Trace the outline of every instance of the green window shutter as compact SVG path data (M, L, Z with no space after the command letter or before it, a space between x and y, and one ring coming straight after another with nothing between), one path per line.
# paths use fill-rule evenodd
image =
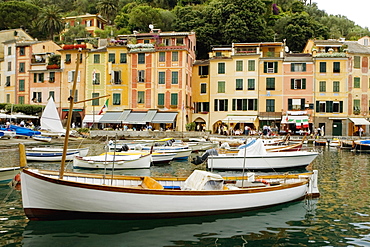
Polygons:
M228 99L226 99L225 102L225 111L228 111Z
M291 89L294 89L294 79L291 79Z
M302 68L303 72L306 72L306 63L301 64L303 65Z
M247 103L248 103L247 99L243 99L242 102L242 110L245 111L249 108L248 107Z
M301 99L301 110L304 110L305 108L305 99Z
M235 111L236 107L236 99L232 99L232 110Z
M343 101L338 102L340 103L340 113L343 113Z
M320 112L320 102L318 101L316 101L316 110L315 108L316 112Z
M302 79L302 89L306 89L306 79Z
M257 109L258 104L256 103L258 103L256 98L255 100L254 98L254 105L253 110L256 111Z
M294 72L294 65L295 64L291 63L291 72Z
M288 110L292 110L293 109L292 104L292 99L288 99Z
M274 62L274 73L278 73L278 62Z
M34 83L38 82L37 81L37 74L34 74Z
M267 73L267 62L264 62L264 73Z

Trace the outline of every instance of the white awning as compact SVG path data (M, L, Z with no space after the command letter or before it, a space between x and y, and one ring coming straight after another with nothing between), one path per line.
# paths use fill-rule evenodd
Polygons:
M270 120L279 120L282 118L280 117L259 117L258 116L259 120L265 120L263 121Z
M350 118L348 119L354 123L354 125L370 125L370 122L368 121L364 118Z
M85 115L84 120L83 118L83 123L98 123L99 121L103 116L104 115Z
M256 121L257 117L255 116L227 116L226 118L222 120L222 122L227 123L254 123Z
M305 122L308 123L308 116L283 116L281 122L283 124L288 124L293 123L291 124L301 123Z

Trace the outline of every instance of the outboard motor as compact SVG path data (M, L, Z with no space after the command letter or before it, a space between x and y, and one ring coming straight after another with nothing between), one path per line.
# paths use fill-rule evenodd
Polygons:
M218 156L218 153L216 149L211 149L207 150L202 156L195 156L197 157L193 158L192 163L196 165L197 165L201 164L205 162L209 156L209 155Z
M128 145L127 144L123 144L120 150L121 152L124 151L128 151L129 149Z
M143 146L141 144L137 144L135 147L135 150L142 150Z

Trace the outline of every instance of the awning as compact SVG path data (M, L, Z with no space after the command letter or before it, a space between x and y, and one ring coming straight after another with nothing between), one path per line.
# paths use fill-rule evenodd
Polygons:
M152 119L151 123L174 123L175 120L178 113L176 112L157 112L153 119Z
M281 122L282 124L286 123L284 124L288 124L292 123L290 124L305 123L303 122L308 123L308 116L283 116Z
M29 115L19 114L14 114L12 115L8 115L8 118L21 119L37 119L40 117L36 116Z
M123 113L122 111L116 112L118 111L110 111L112 112L107 111L101 118L99 121L99 123L120 123L122 122L120 117Z
M368 121L364 118L350 118L348 119L354 123L354 125L370 125L370 122Z
M83 118L83 123L98 123L103 116L104 115L85 115L84 120Z
M222 122L227 123L254 123L256 121L257 117L255 116L227 116L226 118L222 120Z
M259 117L258 116L259 120L281 120L281 117Z
M130 112L130 113L123 122L123 123L130 124L146 124L145 119L147 112Z

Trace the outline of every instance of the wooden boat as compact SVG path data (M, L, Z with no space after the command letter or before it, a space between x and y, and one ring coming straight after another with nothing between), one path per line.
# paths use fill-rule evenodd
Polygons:
M305 166L309 164L318 156L318 152L304 151L282 152L268 152L260 139L256 139L243 146L237 154L219 154L209 155L207 162L207 167L213 169L254 169L258 170L267 169L274 169L291 168L296 167Z
M317 180L317 172L298 175L285 175L255 176L249 173L247 178L240 177L224 178L216 174L197 170L187 178L160 178L115 176L111 179L105 175L93 174L65 173L63 179L59 179L58 172L27 169L24 169L21 176L23 206L27 217L31 220L56 220L79 219L143 219L199 216L237 212L284 203L302 198L308 195L318 195ZM259 179L263 179L264 183L260 182L254 183Z
M151 154L152 159L152 163L167 163L173 160L176 155L176 153L163 153L155 152ZM141 152L133 150L128 150L130 151L120 152L107 152L108 155L114 155L118 156L123 155L138 155L138 154L142 155L149 154L148 152ZM100 155L103 156L106 154L104 153Z
M269 152L285 152L296 151L300 151L302 149L303 143L293 143L295 144L286 145L268 146L266 146L266 151Z
M34 161L61 161L62 159L63 153L63 149L61 148L49 147L35 147L26 150L26 154L27 160ZM66 158L66 160L73 160L74 155L75 156L83 156L81 157L87 156L89 149L90 148L79 148L77 149L67 149Z
M4 128L0 128L0 136L2 139L6 139L4 138L10 139L16 136L16 131L13 131L9 129Z
M31 137L33 138L33 139L38 141L47 142L51 142L52 138L47 136L39 135L35 135Z
M321 139L318 139L314 140L314 145L317 146L326 146L328 144L327 140Z
M353 149L354 145L354 141L352 140L341 140L341 143L340 148L345 149Z
M8 182L12 180L19 172L20 171L20 167L3 167L5 168L0 168L0 183Z
M75 156L73 158L73 168L94 169L112 169L116 170L125 169L133 169L150 168L151 162L151 154L146 154L144 155L139 154L135 155L109 155L89 156L85 157Z
M353 141L353 150L357 152L370 152L370 140L357 140Z

